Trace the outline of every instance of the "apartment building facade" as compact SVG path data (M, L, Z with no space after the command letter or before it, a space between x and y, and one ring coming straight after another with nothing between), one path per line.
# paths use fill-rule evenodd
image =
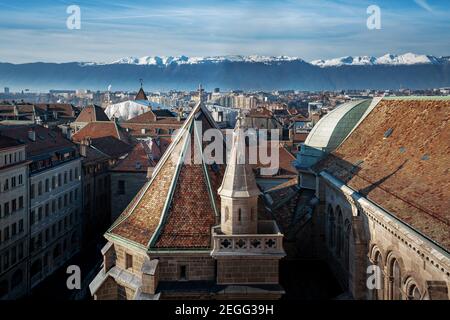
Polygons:
M0 136L0 299L14 299L27 293L27 284L26 280L28 272L26 255L28 244L27 230L28 228L28 198L27 194L28 186L28 161L26 160L25 145L12 138Z

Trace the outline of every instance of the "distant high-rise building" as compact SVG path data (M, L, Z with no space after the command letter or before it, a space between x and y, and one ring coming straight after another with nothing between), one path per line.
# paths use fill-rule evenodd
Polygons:
M4 89L4 93L7 94L11 93L10 92L10 91L9 87L5 87Z

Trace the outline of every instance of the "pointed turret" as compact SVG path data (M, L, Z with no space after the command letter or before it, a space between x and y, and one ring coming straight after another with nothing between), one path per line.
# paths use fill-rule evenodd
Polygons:
M248 157L246 157L246 151L244 130L241 126L244 118L239 114L233 136L233 142L230 156L222 183L218 191L221 198L221 230L226 234L257 234L257 207L258 197L261 192L257 186L253 171L248 162Z

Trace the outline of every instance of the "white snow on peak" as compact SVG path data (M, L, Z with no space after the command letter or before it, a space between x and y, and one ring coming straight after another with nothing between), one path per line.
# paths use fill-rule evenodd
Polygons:
M171 64L197 64L210 63L233 62L240 62L263 63L267 64L290 61L302 61L299 57L279 56L265 56L253 55L245 56L237 55L217 56L195 57L188 57L183 55L181 56L145 56L140 58L134 57L125 57L110 63L113 64L124 64L147 65L167 66Z
M444 58L438 58L433 56L425 55L420 55L412 53L406 53L401 55L389 54L384 55L378 58L371 56L357 56L355 57L349 56L327 60L316 60L311 62L311 64L322 67L333 67L347 65L404 65L427 64L433 64L442 62Z
M91 65L107 65L116 64L139 65L150 65L164 67L174 64L177 65L213 64L227 62L263 63L269 65L283 62L304 61L298 57L284 56L273 56L251 55L246 56L240 55L210 56L200 57L198 56L190 57L182 55L180 56L152 56L136 57L132 56L123 58L109 63L103 62L99 63L89 62L79 63L82 65L90 66ZM411 53L406 53L401 55L391 54L387 54L380 57L368 56L348 56L325 60L315 60L310 62L310 64L321 67L335 67L347 65L363 66L378 65L405 65L428 64L433 64L446 63L450 62L450 57L437 57L429 55L422 55Z

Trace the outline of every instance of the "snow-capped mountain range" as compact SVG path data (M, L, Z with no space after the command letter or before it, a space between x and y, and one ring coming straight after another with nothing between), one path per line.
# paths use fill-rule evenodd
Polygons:
M110 63L95 63L98 64L121 64L144 65L148 65L167 66L171 64L201 64L212 63L235 62L262 63L269 64L278 62L297 61L304 61L298 57L280 56L269 56L251 55L247 56L237 55L217 56L195 57L190 57L182 55L183 56L146 56L138 58L139 57L125 57Z
M334 67L346 65L405 65L428 64L437 64L450 61L450 57L437 57L429 55L422 55L411 53L407 53L402 55L388 54L384 55L380 57L366 56L349 56L343 57L327 60L316 60L311 62L311 64L322 67Z
M389 54L379 57L358 56L308 62L296 57L280 56L221 56L199 57L176 56L167 57L149 56L140 58L130 57L107 63L82 63L78 62L58 63L26 63L22 64L0 63L0 87L5 86L12 88L26 88L43 91L60 88L88 88L94 90L104 90L111 85L115 90L136 90L141 78L144 82L146 90L153 91L186 90L195 90L201 82L208 88L219 88L223 90L263 90L267 91L288 89L309 90L378 89L396 89L401 88L422 89L450 87L450 57L440 57L408 53L400 55Z
M284 62L303 61L300 57L280 56L271 56L251 55L247 56L237 55L217 56L195 57L183 56L149 56L139 57L125 57L110 63L82 63L85 65L104 65L117 64L140 65L146 65L167 66L172 64L185 65L231 62L258 63L263 63L269 65ZM310 64L321 67L337 67L347 65L356 65L360 66L371 65L405 65L428 64L438 64L450 61L450 57L437 57L429 55L423 55L411 53L406 53L401 55L391 54L387 54L380 57L368 56L348 56L325 60L315 60L310 62Z

